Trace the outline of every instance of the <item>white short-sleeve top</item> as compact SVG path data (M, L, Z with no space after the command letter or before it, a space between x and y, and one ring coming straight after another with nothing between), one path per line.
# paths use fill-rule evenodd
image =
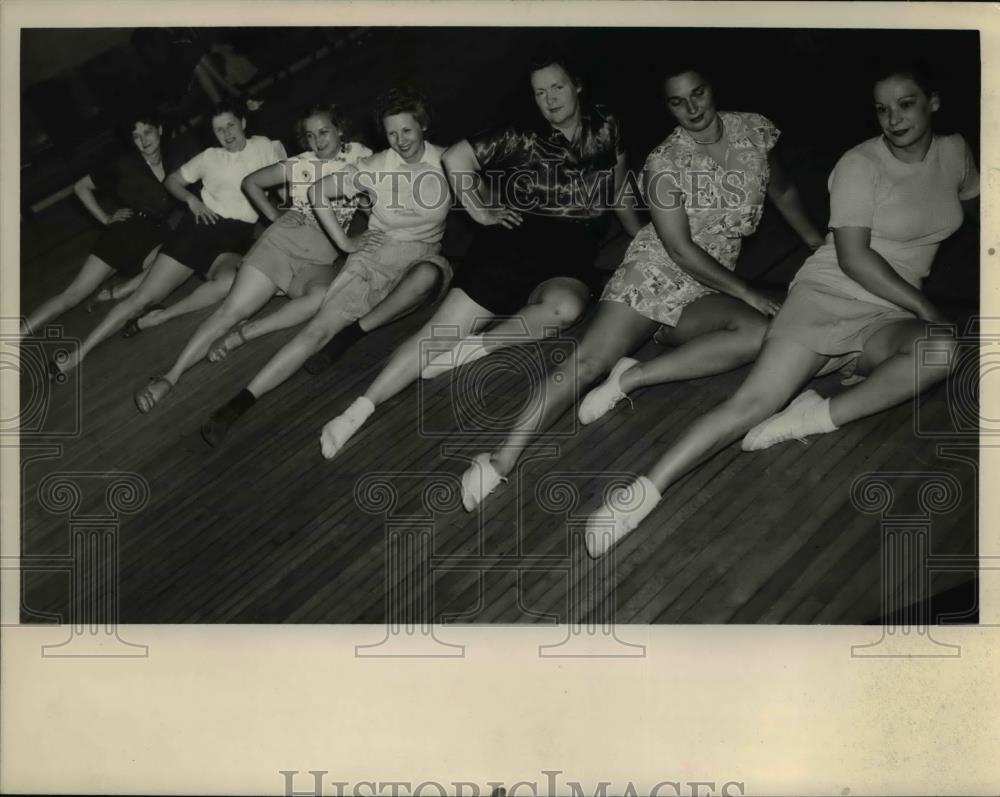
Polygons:
M219 146L206 149L180 167L179 173L188 184L202 181L201 198L206 207L225 218L252 223L257 222L258 214L242 191L241 184L244 177L257 170L284 160L287 156L282 143L262 136L254 136L247 139L246 146L238 152L231 152Z

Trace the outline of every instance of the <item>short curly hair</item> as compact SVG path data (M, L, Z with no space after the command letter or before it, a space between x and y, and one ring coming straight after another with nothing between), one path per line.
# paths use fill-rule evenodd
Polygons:
M410 113L422 127L427 128L430 122L430 109L426 97L419 91L413 88L394 87L377 98L375 105L375 123L378 130L384 135L385 131L384 122L386 117L403 113Z
M307 119L316 116L325 116L339 132L342 140L346 142L353 140L355 133L354 127L350 119L340 107L333 103L316 103L309 106L300 114L295 126L295 131L298 142L302 147L308 149L309 145L305 134L305 123Z

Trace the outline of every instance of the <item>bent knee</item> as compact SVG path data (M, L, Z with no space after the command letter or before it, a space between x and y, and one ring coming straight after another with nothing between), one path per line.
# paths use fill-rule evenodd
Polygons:
M440 268L432 262L425 261L421 261L414 266L409 272L407 276L408 280L422 296L431 294L438 288L444 278L444 276Z
M577 321L583 314L587 305L586 298L568 290L560 289L549 291L542 295L539 303L546 307L554 318L563 325L568 325Z

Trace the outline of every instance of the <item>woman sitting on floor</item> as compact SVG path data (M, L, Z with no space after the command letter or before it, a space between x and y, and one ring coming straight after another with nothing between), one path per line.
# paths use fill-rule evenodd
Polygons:
M35 334L46 324L76 306L114 274L129 276L141 275L144 263L149 260L158 246L170 235L168 216L179 207L163 185L164 178L180 165L164 145L162 121L153 113L137 112L127 121L127 130L136 148L104 167L95 169L75 183L74 191L90 214L106 228L72 282L58 294L48 299L32 312L22 324L21 334ZM95 197L95 191L105 191L113 196L117 209L110 214L105 212ZM119 289L120 297L126 294Z
M273 222L245 256L233 285L221 307L197 328L171 369L134 395L139 411L149 412L190 367L206 356L213 362L223 359L231 351L250 340L303 323L315 314L336 274L337 249L351 253L357 246L345 235L358 205L354 199L340 201L334 208L336 223L330 229L333 240L321 229L309 204L307 191L315 181L373 154L366 146L349 140L347 122L335 105L313 105L298 123L300 142L309 149L297 156L253 172L243 180L243 189L259 212ZM266 189L288 185L291 207L282 213L268 200ZM257 320L246 321L280 291L290 300L280 309Z
M763 449L782 441L835 431L843 425L900 404L945 379L955 358L956 342L952 336L929 335L932 325L948 321L920 290L940 243L960 227L964 209L977 216L979 177L970 149L961 135L934 135L932 122L941 100L921 68L883 70L874 84L874 106L882 134L856 146L840 158L829 180L831 203L830 233L822 247L808 259L794 278L784 305L768 329L761 354L743 384L732 397L693 423L646 473L624 491L613 493L587 523L586 544L591 555L597 557L635 528L655 508L663 492L688 471L743 435L744 451ZM775 415L810 378L839 369L868 376L865 380L827 399L808 389Z
M369 331L414 310L449 286L452 268L439 252L451 200L446 177L441 166L442 149L424 140L429 118L425 102L418 94L393 90L377 101L376 117L390 147L348 168L329 174L309 188L309 197L316 219L332 239L340 232L337 210L344 200L366 193L373 201L370 224L327 291L320 307L311 321L264 366L247 387L216 411L202 427L202 437L213 447L221 442L232 425L266 393L279 386L325 346L328 361Z
M223 295L231 283L235 273L220 274L213 266L220 254L245 251L250 243L258 216L241 190L242 179L248 174L285 158L283 144L262 136L246 137L246 120L230 106L223 105L216 108L211 117L211 128L221 146L204 150L166 178L166 188L191 211L163 245L141 284L133 294L112 308L62 368L65 372L77 366L94 347L167 296L195 273L204 281L219 279ZM190 192L187 186L199 181L203 184L200 197Z
M549 427L574 401L579 391L610 370L610 379L581 402L578 415L584 425L599 419L629 392L641 386L713 375L750 363L759 352L769 317L778 311L779 303L747 285L734 271L743 238L754 232L761 218L766 194L807 245L817 249L824 239L806 215L796 188L786 179L772 151L780 133L768 119L757 114L717 111L714 91L703 70L685 66L667 72L664 83L667 107L677 122L675 130L648 156L642 176L652 221L638 233L602 294L596 315L570 361L551 374L538 394L541 408L534 404L525 409L505 443L491 454L480 454L463 478L463 503L470 511L505 478L538 431ZM626 356L658 332L657 340L675 348L643 364Z
M576 323L607 275L593 267L606 226L607 213L625 184L625 155L617 118L604 106L581 104L582 80L564 55L537 60L528 74L539 116L529 125L506 126L450 147L445 157L452 185L473 219L482 225L470 250L467 264L440 308L425 326L400 347L366 392L323 428L321 435L322 456L330 459L380 405L422 375L426 379L457 365L476 360L501 345L541 338ZM504 175L509 196L524 188L524 216L515 209L493 206L485 188L486 176ZM631 204L614 204L627 234L634 235L641 225ZM421 349L432 339L441 353L422 368ZM517 315L491 327L483 336L475 334L499 315ZM441 329L452 331L453 338L442 337Z

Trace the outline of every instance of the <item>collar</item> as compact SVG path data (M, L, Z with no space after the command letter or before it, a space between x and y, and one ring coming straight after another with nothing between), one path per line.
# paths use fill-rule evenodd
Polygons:
M589 106L581 106L580 125L580 135L578 143L582 143L588 132L592 127L593 119L593 109ZM543 135L550 140L567 142L572 146L574 141L569 139L560 131L546 122L542 121L538 128L544 131Z
M425 140L424 145L424 151L420 159L417 163L422 163L435 168L442 168L442 160L443 148L437 146ZM385 166L389 169L404 168L413 164L407 164L399 154L391 147L386 150L386 156Z

